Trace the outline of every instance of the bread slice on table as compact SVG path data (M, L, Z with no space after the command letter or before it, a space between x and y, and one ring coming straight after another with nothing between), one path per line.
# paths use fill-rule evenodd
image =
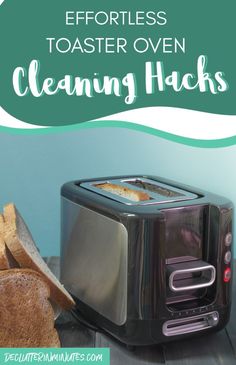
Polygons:
M5 269L11 268L10 267L10 265L8 261L6 250L6 246L4 240L4 239L1 235L1 233L0 234L0 270ZM0 213L0 232L4 232L4 220L2 215Z
M50 289L39 273L29 269L12 269L0 271L0 347L10 348L15 347L60 347L60 342L57 332L54 327L54 313L51 305L48 299L50 294Z
M12 256L5 243L3 236L1 236L1 233L0 234L0 270L11 269L9 268L15 267L19 267L19 266ZM0 232L1 232L5 232L4 231L4 219L2 215L0 213Z
M5 224L4 220L3 216L4 215L0 214L0 232L3 232L4 230L4 222Z
M150 196L146 193L142 191L131 189L127 187L121 185L109 183L101 183L94 185L98 188L109 192L115 195L118 195L125 198L135 202L142 201L150 200Z
M69 309L75 305L74 300L67 291L53 274L40 255L30 232L22 217L13 204L9 204L4 207L4 212L3 216L4 220L3 235L6 245L16 261L23 268L29 268L35 270L41 274L48 285L50 289L50 299L63 309Z
M0 235L0 270L8 269L10 268L10 264L8 260L7 253L7 249L3 238Z

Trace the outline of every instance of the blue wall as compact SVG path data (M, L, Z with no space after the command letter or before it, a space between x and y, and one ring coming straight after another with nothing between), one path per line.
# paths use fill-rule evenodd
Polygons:
M0 209L6 203L12 201L16 204L30 228L42 255L58 255L60 248L60 187L64 182L75 179L121 174L151 174L158 175L201 188L226 196L236 204L236 175L235 168L236 146L217 149L206 149L194 148L171 142L146 134L125 129L101 128L71 132L42 135L12 135L5 133L0 133Z

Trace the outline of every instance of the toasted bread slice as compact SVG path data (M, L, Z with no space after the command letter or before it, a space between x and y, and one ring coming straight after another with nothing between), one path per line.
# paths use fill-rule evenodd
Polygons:
M100 189L107 191L113 194L118 195L125 198L135 202L142 201L150 200L150 196L147 193L140 191L128 188L121 185L109 183L103 183L101 184L96 184L95 186Z
M0 347L12 348L13 347L60 347L60 342L57 332L54 327L54 312L48 299L50 294L50 289L43 279L40 274L32 270L26 269L12 269L0 271L0 318L1 322L0 331Z
M4 225L5 221L4 223L4 218L2 214L0 214L0 232L3 232L4 230Z
M10 267L10 265L8 261L6 250L6 246L4 240L4 239L1 235L1 233L0 234L0 270L5 269L11 268ZM2 215L0 213L0 232L4 232L4 220Z
M31 234L22 217L13 204L9 204L4 207L4 239L8 248L16 261L23 268L29 268L35 270L41 274L50 288L50 299L64 309L69 309L75 305L74 300L53 274L40 255Z
M14 267L19 267L19 266L9 251L6 245L3 236L1 235L1 231L3 234L4 230L4 219L2 215L0 213L0 270L8 269Z
M9 269L10 267L10 263L9 263L6 250L7 250L4 240L0 235L0 270Z

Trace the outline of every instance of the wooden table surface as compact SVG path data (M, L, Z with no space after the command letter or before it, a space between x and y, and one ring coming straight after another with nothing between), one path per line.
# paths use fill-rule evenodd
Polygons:
M202 337L174 342L162 345L138 347L133 351L127 350L126 346L119 343L111 338L99 333L88 329L76 321L70 313L63 312L57 320L56 325L61 341L62 347L110 347L111 365L145 365L150 364L187 365L236 365L236 300L235 296L236 292L236 283L234 280L233 295L233 303L231 313L231 318L229 323L225 329L217 333L209 335L202 335ZM59 261L58 257L51 257L46 260L49 266L56 276L59 276Z

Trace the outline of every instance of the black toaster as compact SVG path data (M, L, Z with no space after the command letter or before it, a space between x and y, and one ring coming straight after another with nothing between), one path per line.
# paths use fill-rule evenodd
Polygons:
M89 321L121 341L129 345L140 345L155 344L219 330L227 324L230 315L232 276L232 220L233 210L232 203L225 198L168 180L151 176L122 176L75 181L64 184L61 190L61 281L74 297L79 311Z

